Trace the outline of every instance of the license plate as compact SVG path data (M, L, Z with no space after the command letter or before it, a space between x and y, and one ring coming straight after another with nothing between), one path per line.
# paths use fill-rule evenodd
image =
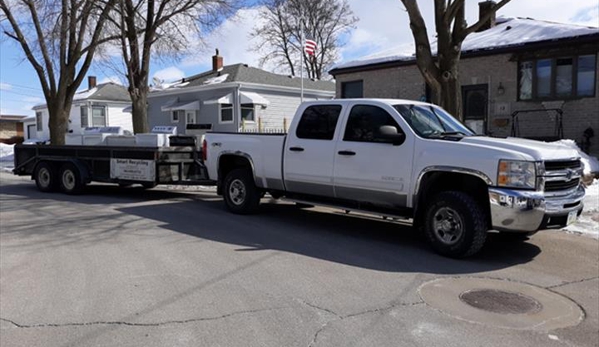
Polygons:
M567 223L567 225L569 225L575 222L576 222L577 218L577 211L573 211L568 214Z

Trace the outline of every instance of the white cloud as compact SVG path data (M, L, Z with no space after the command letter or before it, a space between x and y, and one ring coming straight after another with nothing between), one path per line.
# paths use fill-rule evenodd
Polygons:
M251 50L256 42L250 38L250 33L263 19L259 16L260 12L259 6L253 8L243 9L237 12L236 16L225 21L209 35L203 43L192 48L190 51L194 53L183 60L182 65L186 67L198 67L204 70L211 68L212 61L211 58L217 48L224 60L225 65L244 63L253 66L259 66L260 54Z
M12 89L12 85L8 84L9 83L0 82L0 90L10 90Z
M24 102L37 104L45 101L43 98L39 97L25 97L22 99L23 101Z
M185 77L185 73L177 67L172 66L158 71L152 76L166 82L171 82L177 80L179 80Z

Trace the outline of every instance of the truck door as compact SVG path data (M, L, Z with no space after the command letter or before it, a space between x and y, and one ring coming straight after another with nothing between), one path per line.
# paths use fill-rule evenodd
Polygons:
M284 179L287 191L329 197L334 197L333 180L333 168L335 144L334 140L338 121L342 109L342 105L311 105L304 110L294 132L288 134L284 150Z
M387 107L362 104L356 104L351 107L343 133L339 138L335 152L334 181L336 197L346 199L388 207L406 207L410 182L414 139L413 135L400 127L398 120L399 116L391 107ZM380 126L394 126L398 132L407 135L405 140L400 146L382 138L380 131ZM396 120L391 114L396 114Z

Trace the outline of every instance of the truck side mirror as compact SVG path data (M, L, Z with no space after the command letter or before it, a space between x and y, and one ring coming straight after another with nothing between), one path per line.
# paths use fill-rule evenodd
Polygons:
M399 146L405 142L406 137L404 133L398 133L397 127L388 125L380 126L377 138L383 140L382 142L389 143L393 144L395 146Z

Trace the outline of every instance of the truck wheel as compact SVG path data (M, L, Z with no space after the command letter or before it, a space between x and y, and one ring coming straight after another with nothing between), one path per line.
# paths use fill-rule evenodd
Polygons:
M461 258L470 256L478 252L482 247L486 239L487 231L487 218L486 214L479 204L469 195L463 192L455 191L447 191L439 194L433 198L429 207L426 212L425 233L428 239L435 251L442 255L454 258Z
M81 193L85 187L85 183L83 181L81 173L75 165L71 163L66 163L61 166L59 173L60 185L61 190L65 193L73 195Z
M234 169L226 177L224 183L224 188L223 192L225 204L228 210L236 214L249 214L254 213L257 211L260 201L260 192L255 185L251 172L246 169Z
M36 167L34 173L34 177L36 184L37 188L42 192L51 192L56 190L57 186L57 181L56 172L54 168L50 163L46 162L40 162Z

